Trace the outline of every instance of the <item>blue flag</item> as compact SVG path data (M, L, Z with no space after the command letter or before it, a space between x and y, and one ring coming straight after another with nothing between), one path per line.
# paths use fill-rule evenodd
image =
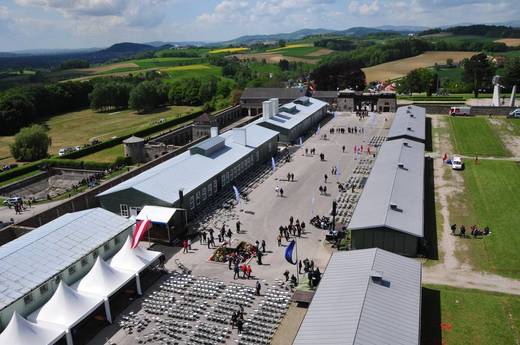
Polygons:
M285 258L290 264L295 265L297 264L297 260L293 261L293 252L296 245L296 244L295 240L292 240L285 250Z
M235 196L237 203L241 202L240 201L240 196L238 188L236 186L232 186L233 190L234 190Z
M274 157L271 158L272 167L273 173L275 170L276 166Z

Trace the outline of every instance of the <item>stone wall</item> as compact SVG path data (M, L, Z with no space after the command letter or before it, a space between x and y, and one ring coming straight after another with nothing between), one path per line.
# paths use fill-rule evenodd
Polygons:
M21 188L25 187L34 183L45 179L49 177L51 172L45 171L32 176L21 180L7 185L0 188L0 195L5 196L9 196L9 194Z

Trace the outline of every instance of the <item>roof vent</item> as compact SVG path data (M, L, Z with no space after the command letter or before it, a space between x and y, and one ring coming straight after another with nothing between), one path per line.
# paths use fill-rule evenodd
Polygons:
M408 132L409 131L413 131L411 127L407 127Z
M410 105L408 105L408 109L411 109L413 107Z
M397 204L393 203L390 203L390 209L398 212L402 212L402 209L399 208Z
M404 141L403 146L410 147L412 146L407 142L405 142Z
M398 163L398 167L402 169L405 169L405 167L404 163Z
M382 271L372 270L371 269L370 276L374 282L377 282L382 281L383 277L383 273Z
M410 113L410 117L412 118L415 118L414 114Z

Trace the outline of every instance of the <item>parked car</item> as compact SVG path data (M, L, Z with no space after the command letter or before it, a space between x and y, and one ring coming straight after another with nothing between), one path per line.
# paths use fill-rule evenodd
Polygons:
M22 202L23 199L20 197L12 197L7 199L6 198L3 202L3 205L6 206L11 207L19 203L23 203Z
M470 115L471 107L465 106L460 106L458 107L451 107L449 111L449 115L454 116L468 116Z
M462 158L458 156L454 156L451 161L453 171L454 170L463 170L463 163Z
M509 113L508 118L520 118L520 108L518 108Z
M65 155L71 152L75 151L75 148L70 147L66 147L64 148L60 148L59 152L58 153L58 154L60 157Z

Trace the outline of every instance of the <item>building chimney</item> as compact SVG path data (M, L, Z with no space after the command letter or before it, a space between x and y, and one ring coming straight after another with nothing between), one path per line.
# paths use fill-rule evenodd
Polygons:
M218 127L211 127L210 130L210 135L211 133L210 137L215 137L219 135L219 131Z
M270 116L271 118L276 115L278 114L279 106L279 99L277 98L272 98L269 100L271 103L271 111Z
M180 208L184 208L184 201L183 188L182 188L178 190L179 200L179 206Z
M265 120L269 120L272 116L271 115L272 106L271 101L264 101L262 104L263 115L263 119Z

